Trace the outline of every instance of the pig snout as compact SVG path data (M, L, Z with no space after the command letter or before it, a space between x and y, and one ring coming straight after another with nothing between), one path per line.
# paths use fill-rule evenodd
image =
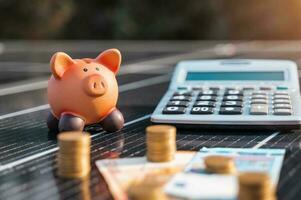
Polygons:
M91 75L87 77L86 77L84 81L84 90L87 94L87 95L91 96L96 97L102 96L106 92L107 88L107 83L105 79L100 75Z

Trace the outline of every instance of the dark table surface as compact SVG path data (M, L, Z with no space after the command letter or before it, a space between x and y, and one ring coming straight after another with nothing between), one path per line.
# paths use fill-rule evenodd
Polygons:
M150 124L149 116L166 90L175 63L184 59L247 58L282 59L290 59L296 61L301 67L301 41L186 41L182 42L176 41L34 41L1 41L0 47L0 199L112 199L106 184L94 165L96 160L105 158L111 155L122 157L144 156L145 152L145 127ZM48 133L45 121L49 108L46 97L47 80L50 74L48 63L52 54L57 51L65 51L74 58L89 57L94 57L103 50L112 47L119 48L123 56L123 62L120 73L117 78L120 86L120 95L118 106L125 116L126 124L121 131L114 133L106 133L96 126L86 128L92 135L91 157L93 165L91 175L82 181L58 178L56 174L57 165L55 159L57 148L56 134ZM287 150L277 190L278 199L300 199L301 193L301 153L299 144L301 140L300 131L276 133L272 131L257 131L205 130L199 129L197 130L179 130L177 137L177 148L183 150L197 150L204 146L209 147L242 147L283 148Z

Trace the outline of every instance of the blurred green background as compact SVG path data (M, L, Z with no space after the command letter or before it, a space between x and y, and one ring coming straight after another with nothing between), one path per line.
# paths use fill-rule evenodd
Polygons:
M171 1L163 0L91 0L86 1L74 0L0 0L0 39L127 39L144 40L153 39L176 40L207 39L301 39L301 0L184 0L175 0Z

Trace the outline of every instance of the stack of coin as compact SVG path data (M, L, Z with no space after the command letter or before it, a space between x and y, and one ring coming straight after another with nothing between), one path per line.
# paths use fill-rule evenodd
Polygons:
M238 178L239 188L238 199L241 200L255 200L253 199L260 200L274 200L276 199L275 195L275 191L272 185L270 178L266 173L260 172L247 172L240 174Z
M59 149L57 157L58 169L58 175L62 177L71 178L82 178L89 174L91 166L90 165L90 142L91 144L90 134L81 132L65 132L58 135L58 141Z
M145 178L141 181L139 183L135 183L130 186L128 190L128 195L129 199L134 200L167 200L167 198L163 190L164 183L163 185L160 177L157 177L157 178L153 176L154 177L149 177Z
M213 155L212 156L208 156L204 158L204 162L206 171L210 173L226 174L230 174L235 173L235 164L233 158L225 156Z
M173 160L176 152L176 128L172 126L164 125L155 125L147 127L146 131L147 135L146 134L147 152L147 157L148 161L155 162L165 162Z

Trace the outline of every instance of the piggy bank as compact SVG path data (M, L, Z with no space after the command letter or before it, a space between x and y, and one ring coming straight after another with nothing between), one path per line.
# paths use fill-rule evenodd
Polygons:
M94 59L87 58L79 59L73 59L65 53L61 52L55 53L51 59L50 64L52 75L49 80L47 93L49 104L51 108L47 121L48 128L51 130L66 131L82 131L85 125L95 124L99 123L105 131L113 132L122 128L124 123L124 118L120 111L115 107L118 99L118 85L115 76L119 69L121 61L121 53L116 49L110 49L103 52Z

